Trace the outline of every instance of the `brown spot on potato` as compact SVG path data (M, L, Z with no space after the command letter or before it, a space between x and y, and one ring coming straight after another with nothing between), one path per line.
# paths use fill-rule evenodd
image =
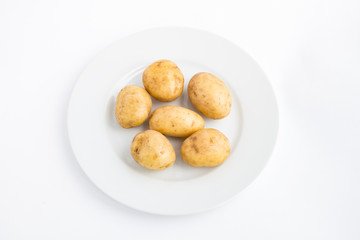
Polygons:
M170 163L165 166L160 169L163 169L167 168L172 165L172 163Z
M198 147L194 144L193 143L192 148L196 151L194 152L199 153L199 151Z

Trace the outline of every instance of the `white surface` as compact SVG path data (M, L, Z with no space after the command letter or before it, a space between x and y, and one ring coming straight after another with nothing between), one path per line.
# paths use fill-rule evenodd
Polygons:
M259 65L247 54L237 46L222 37L206 32L190 28L166 27L152 29L138 32L117 41L96 56L86 68L79 78L73 91L69 105L68 118L69 138L76 157L81 167L96 186L114 199L125 205L145 212L166 215L182 215L200 212L216 207L238 194L256 178L267 162L273 150L278 129L278 110L273 90ZM196 111L188 99L187 90L188 80L198 72L211 72L224 81L230 90L232 98L232 111L225 119L213 120L205 117L205 128L214 128L220 130L230 140L231 152L227 160L217 168L194 168L185 163L181 158L180 149L184 138L168 138L176 152L177 158L174 165L164 171L153 171L143 168L133 160L130 154L130 144L136 134L149 128L148 122L136 128L122 129L117 122L114 114L116 98L120 90L127 85L135 85L142 86L142 73L147 66L159 59L170 59L176 63L184 74L185 90L179 98L169 103L152 100L152 110L168 104L190 108Z
M359 148L360 128L360 67L359 1L321 1L317 0L297 1L183 1L175 5L170 1L14 1L0 1L0 181L0 239L201 239L218 239L225 236L229 239L345 239L356 240L360 238ZM192 26L215 32L235 42L254 57L262 66L273 84L278 99L280 114L280 131L275 151L268 165L256 180L235 199L222 207L205 213L181 217L162 217L143 213L124 207L103 194L86 178L73 156L67 138L65 121L68 101L73 86L80 73L93 57L107 45L123 36L145 28L164 25Z

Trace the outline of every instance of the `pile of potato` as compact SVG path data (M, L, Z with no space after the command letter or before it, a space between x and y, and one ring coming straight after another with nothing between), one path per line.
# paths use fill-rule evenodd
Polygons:
M215 129L204 129L205 121L201 115L189 109L177 106L169 105L157 108L150 114L152 103L151 96L159 101L168 102L175 100L182 94L184 86L184 76L175 63L168 60L160 60L147 67L143 74L142 82L145 88L131 85L123 88L117 96L115 111L117 122L124 128L131 128L141 125L149 118L149 130L138 133L132 141L130 150L133 159L143 167L153 170L163 170L174 164L176 155L172 145L164 135L186 138L181 147L181 154L184 161L194 167L212 167L223 163L227 158L230 152L230 142L224 134ZM222 119L230 113L232 101L230 93L224 82L212 74L202 72L194 75L188 85L188 95L192 104L200 113L209 118L216 119Z

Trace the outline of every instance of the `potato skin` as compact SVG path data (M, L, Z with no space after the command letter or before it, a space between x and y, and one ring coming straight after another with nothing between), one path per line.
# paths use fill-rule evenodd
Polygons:
M182 93L184 85L184 77L182 73L178 67L174 62L167 60L160 60L153 63L144 70L143 74L142 79L144 87L148 91L151 96L160 101L167 102L172 101L179 97Z
M174 164L176 157L175 152L171 144L167 138L159 132L152 130L147 130L137 134L134 138L131 144L130 150L133 158L137 163L146 168L152 170L162 170L167 168Z
M221 119L226 117L230 113L231 109L232 101L230 93L224 82L222 82L219 78L212 74L203 72L201 72L194 75L191 79L188 85L188 92L189 98L194 107L200 112L207 117L214 119Z
M187 137L199 130L204 128L205 123L203 118L197 113L189 109L177 106L169 105L160 107L155 110L150 114L149 121L149 125L150 129L158 131L168 136L179 137Z
M181 154L184 161L190 165L194 167L212 167L217 166L224 162L227 158L230 152L230 143L226 136L218 130L214 129L208 128L196 132L186 139L183 143L181 147Z
M151 98L145 89L138 86L130 85L123 88L119 93L117 97L115 109L115 115L118 122L123 128L130 128L138 126L145 122L148 117L151 110L152 104Z

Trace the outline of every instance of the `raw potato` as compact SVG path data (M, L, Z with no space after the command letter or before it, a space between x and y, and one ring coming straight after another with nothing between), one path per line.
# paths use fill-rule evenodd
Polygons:
M211 167L216 166L224 162L227 158L230 152L230 143L224 134L217 130L209 128L198 131L186 139L183 143L181 147L181 153L183 158L185 162L194 167Z
M130 150L133 158L137 163L146 168L153 170L162 170L167 168L174 164L176 157L175 152L171 144L167 138L159 132L152 130L147 130L137 134L132 141Z
M188 86L188 93L190 100L196 109L204 115L210 118L215 119L221 119L225 117L230 113L231 109L232 101L230 93L228 89L224 83L219 78L214 75L209 73L202 72L194 75L191 79Z
M158 131L168 136L179 137L187 137L199 130L204 128L204 119L197 113L193 111L186 108L175 106L169 105L167 106L160 107L153 111L150 116L149 123L150 129Z
M179 97L182 93L184 84L184 77L182 73L175 63L171 61L167 60L160 60L153 63L145 69L144 73L142 78L145 89L149 92L151 96L160 101L168 102L174 100Z
M123 128L130 128L138 126L145 122L148 117L151 110L152 104L151 97L144 88L137 86L130 85L123 88L118 94L115 109L115 115L118 122Z

